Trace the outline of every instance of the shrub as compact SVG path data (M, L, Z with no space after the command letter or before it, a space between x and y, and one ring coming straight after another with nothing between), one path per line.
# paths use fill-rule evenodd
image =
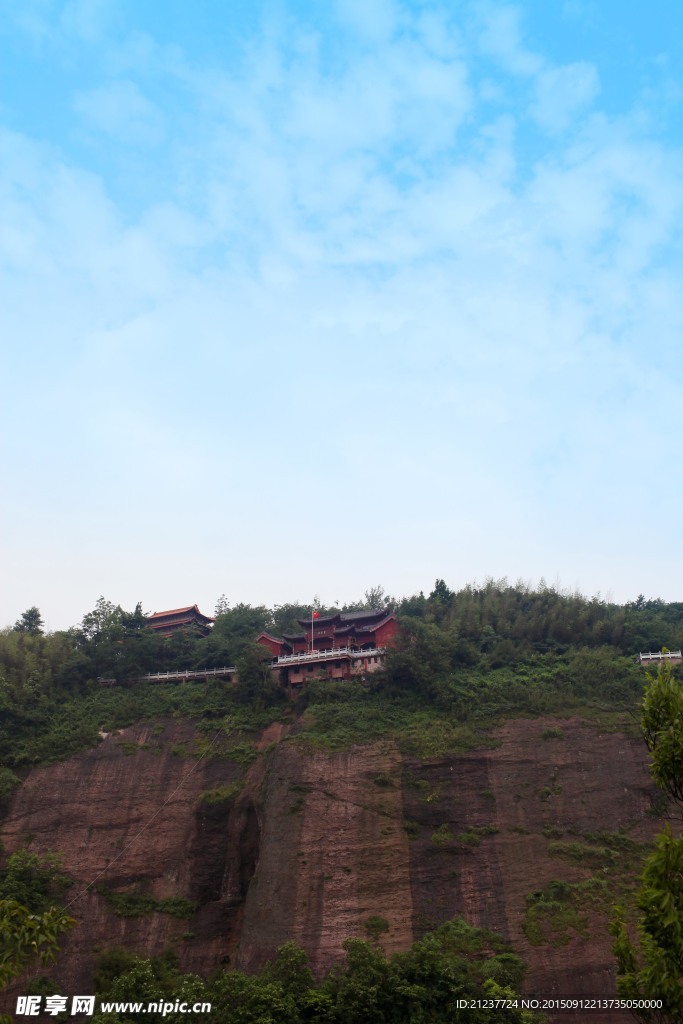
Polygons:
M118 893L100 886L97 891L103 896L118 916L125 917L147 916L155 912L163 913L178 918L183 919L191 917L198 909L197 904L182 897L171 897L159 900L149 894L135 893Z
M408 820L402 825L410 841L417 839L420 833L420 826L416 821Z
M445 823L440 825L431 836L433 842L438 845L447 845L453 840L453 834L448 824Z
M367 919L364 926L366 931L370 938L376 941L378 940L380 935L389 931L389 923L384 917L373 915Z
M464 846L469 846L474 847L479 845L482 837L495 834L499 831L495 826L484 825L482 826L472 826L468 829L457 836L458 843Z
M550 727L543 730L540 737L544 740L559 739L564 739L564 734L562 729L558 727Z
M557 826L549 825L544 826L542 831L544 836L549 839L560 839L564 835L564 831Z
M241 791L243 786L237 781L236 783L228 784L203 791L200 795L200 801L205 804L211 805L227 803L235 799Z
M21 784L21 780L9 769L4 767L0 767L0 805L8 802L16 790Z
M66 888L73 884L71 879L61 872L61 856L57 854L47 854L42 858L26 849L20 849L9 857L5 868L0 874L0 900L15 900L33 913L38 914L45 912L52 905L61 899Z
M570 929L584 939L588 939L588 919L581 911L584 906L589 906L592 910L608 901L607 883L594 877L582 882L572 883L561 880L553 880L545 890L537 890L526 896L527 907L523 924L523 930L531 945L550 945L556 947L565 945L571 940Z
M600 868L614 863L616 858L612 850L604 846L591 846L577 842L558 842L549 842L548 851L551 856L559 856L578 863L586 864L592 867Z

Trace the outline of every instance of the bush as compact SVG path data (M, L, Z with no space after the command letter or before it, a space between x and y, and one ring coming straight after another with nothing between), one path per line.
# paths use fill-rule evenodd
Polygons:
M0 900L14 900L35 914L43 913L62 898L65 890L73 884L71 879L61 872L61 856L56 854L47 854L42 858L26 849L22 849L9 856L5 869L0 874Z
M600 879L590 878L583 882L571 883L561 880L553 880L545 890L535 891L526 896L527 907L522 929L530 943L536 946L545 944L557 947L566 945L571 939L570 930L584 939L588 939L588 918L580 911L608 905L609 897L606 881Z
M564 734L561 728L555 727L550 727L543 730L540 737L544 740L559 739L564 739Z
M448 824L445 823L440 825L431 836L432 842L441 846L449 844L453 838L453 834Z
M241 783L237 782L236 783L228 784L204 791L200 795L200 801L205 804L211 805L227 803L232 801L238 796L242 789Z
M376 941L378 940L380 935L389 931L389 923L384 917L373 915L367 919L364 926L366 931L370 938Z
M9 769L4 767L0 767L0 806L9 802L16 789L21 785L21 780Z
M135 893L118 893L100 886L96 891L103 896L118 916L123 917L133 917L146 916L156 912L167 914L176 918L185 919L194 915L198 909L197 904L182 897L171 897L159 900L149 894Z

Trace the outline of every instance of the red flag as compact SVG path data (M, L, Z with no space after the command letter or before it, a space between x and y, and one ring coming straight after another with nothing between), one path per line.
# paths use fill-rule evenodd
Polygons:
M320 617L320 613L318 611L314 611L312 616L314 620Z

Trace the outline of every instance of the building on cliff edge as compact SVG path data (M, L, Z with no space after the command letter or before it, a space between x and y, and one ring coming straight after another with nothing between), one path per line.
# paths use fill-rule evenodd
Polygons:
M175 632L183 630L190 630L202 636L206 636L210 632L214 619L205 615L199 611L197 604L176 609L153 613L147 616L146 627L165 637L169 637Z
M256 641L271 652L273 670L278 672L280 683L296 691L314 679L342 680L352 678L360 678L379 669L384 661L386 649L397 635L398 627L395 616L386 609L375 609L366 611L346 612L297 620L303 632L276 637L266 632L260 634Z

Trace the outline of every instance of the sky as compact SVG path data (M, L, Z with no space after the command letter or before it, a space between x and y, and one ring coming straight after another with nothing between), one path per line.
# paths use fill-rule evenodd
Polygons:
M682 601L680 444L682 435L683 13L677 0L659 0L655 9L634 0L400 2L396 0L201 0L0 0L0 414L2 446L0 626L37 604L50 630L74 626L100 597L149 612L196 603L209 615L221 594L233 603L347 602L377 584L396 596L431 590L437 576L454 588L489 577L539 582L620 602L644 595Z

